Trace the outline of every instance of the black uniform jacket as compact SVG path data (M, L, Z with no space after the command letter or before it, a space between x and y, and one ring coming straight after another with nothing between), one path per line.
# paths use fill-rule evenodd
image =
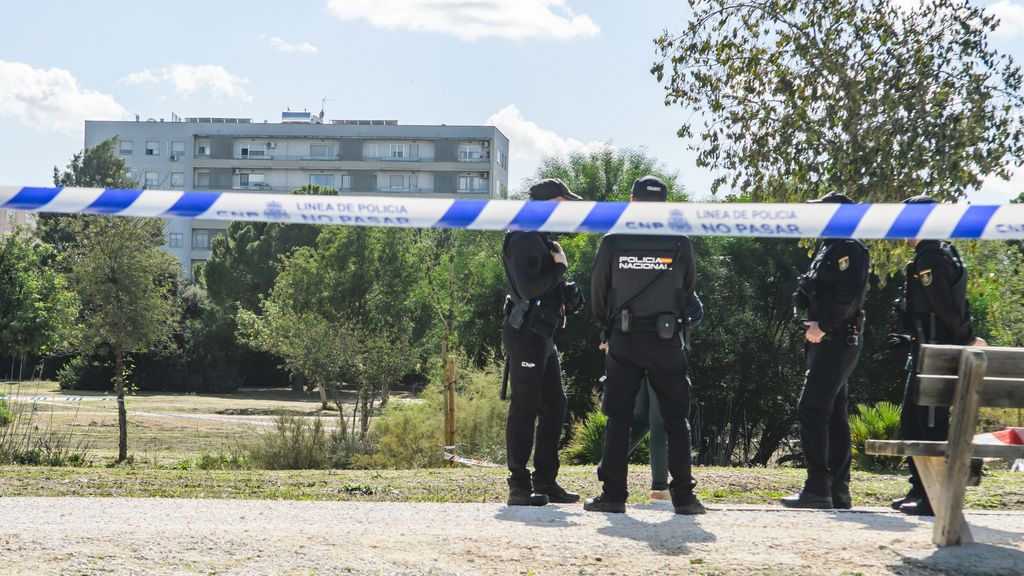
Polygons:
M677 311L685 315L694 299L696 278L695 271L695 259L691 240L684 236L647 236L608 234L603 238L598 250L592 270L591 285L591 303L594 316L603 326L608 322L610 313L615 311L609 309L617 246L622 241L635 242L638 238L650 240L668 246L665 256L671 256L678 249L678 260L672 264L672 268L682 267L683 275L681 290L685 293ZM671 310L673 306L671 301L666 299L665 311ZM654 295L657 291L652 289L648 295ZM622 295L624 300L633 294Z
M972 328L969 306L966 300L966 271L956 254L948 244L935 240L923 240L915 248L915 257L906 268L908 309L911 314L918 315L936 314L936 333L931 335L937 343L963 345L970 345L976 338Z
M862 242L850 239L826 239L819 249L810 266L808 274L814 287L808 312L808 320L817 321L820 329L826 333L830 333L855 321L858 313L862 309L866 294L870 262L867 248Z
M566 266L555 262L552 255L551 239L545 234L540 232L520 232L516 231L507 233L503 248L503 262L514 286L509 290L516 290L520 299L533 300L549 295L555 298L560 297L560 289L566 274Z

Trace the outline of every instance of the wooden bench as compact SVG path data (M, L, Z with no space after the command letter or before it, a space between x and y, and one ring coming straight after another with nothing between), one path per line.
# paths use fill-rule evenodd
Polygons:
M925 406L951 406L951 418L948 442L868 440L865 449L868 454L913 457L935 513L933 541L937 546L952 546L974 541L964 519L962 511L972 458L994 458L1011 459L1024 458L1024 446L973 444L979 407L1024 408L1024 348L981 348L938 345L922 345L918 361L918 404Z

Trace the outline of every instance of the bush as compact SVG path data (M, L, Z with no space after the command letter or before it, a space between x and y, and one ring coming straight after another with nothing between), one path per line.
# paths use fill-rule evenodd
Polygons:
M5 426L0 427L0 465L55 466L67 466L76 467L89 466L91 462L88 456L88 443L73 439L70 426L65 432L57 432L51 428L52 421L41 426L33 421L36 417L34 410L11 412L5 401L0 401L0 420L6 407L10 418Z
M351 466L367 468L421 468L443 466L444 424L444 391L439 378L435 378L424 390L416 402L393 402L388 405L383 414L373 421L370 428L367 446L368 454L353 457ZM460 454L497 463L505 463L504 436L507 404L499 399L502 366L492 361L483 368L477 368L465 362L459 367L456 388L456 445Z
M79 355L74 357L58 370L56 376L59 385L62 390L86 390L109 391L113 389L113 379L114 371L112 362L105 359L89 357Z
M275 421L275 426L271 431L260 434L258 439L248 447L248 457L259 468L280 470L321 469L330 467L334 460L333 453L334 441L326 429L322 418L318 416L312 419L289 415L279 415Z
M582 465L599 463L603 454L605 428L607 423L607 416L602 413L600 409L594 409L584 419L577 421L573 427L569 443L562 452L562 459L568 463ZM635 449L631 455L630 462L634 464L647 464L649 460L649 433Z
M858 413L850 416L851 441L854 460L853 464L857 469L875 471L898 471L904 459L897 457L877 456L866 454L864 450L866 441L870 439L885 440L894 440L899 438L901 409L899 405L888 402L880 402L870 407L864 404L858 404L857 409Z
M12 422L14 418L14 416L12 411L6 400L0 399L0 427L6 426Z

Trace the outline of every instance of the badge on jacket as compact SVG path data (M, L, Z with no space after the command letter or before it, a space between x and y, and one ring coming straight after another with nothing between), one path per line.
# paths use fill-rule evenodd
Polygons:
M849 256L843 256L838 260L838 264L840 271L845 271L849 266Z
M926 269L918 273L919 278L924 286L930 286L933 280L932 273L932 269Z

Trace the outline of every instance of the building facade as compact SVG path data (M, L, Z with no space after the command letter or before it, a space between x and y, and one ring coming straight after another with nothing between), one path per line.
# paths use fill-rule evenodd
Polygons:
M492 199L508 197L508 139L497 128L486 126L405 126L393 121L357 121L335 120L324 124L318 116L304 112L284 112L281 123L254 123L245 118L189 118L170 121L85 121L85 146L89 148L116 136L117 149L140 188L153 189L215 191L245 191L284 194L311 183L335 189L340 195L397 196ZM167 249L179 259L188 278L209 258L212 238L225 232L229 222L169 219L165 225Z

